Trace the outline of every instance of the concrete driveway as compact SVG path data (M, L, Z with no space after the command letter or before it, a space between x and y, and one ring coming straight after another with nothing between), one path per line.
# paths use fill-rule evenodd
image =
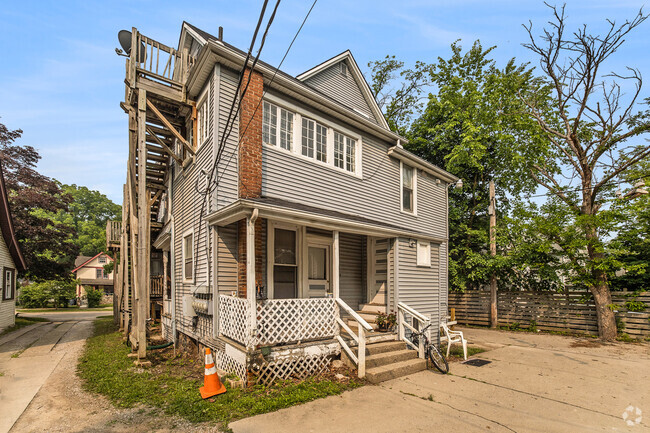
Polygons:
M56 321L54 322L40 322L6 335L0 338L0 432L7 432L11 428L66 354L64 347L73 342L83 342L89 335L92 321Z
M229 425L235 433L262 432L430 432L435 431L458 432L628 432L650 432L650 345L617 343L601 345L593 340L549 335L492 331L481 329L463 329L470 342L491 349L475 356L492 362L480 368L453 362L450 374L445 376L431 371L426 371L373 386L369 385L350 392L275 412L238 421Z

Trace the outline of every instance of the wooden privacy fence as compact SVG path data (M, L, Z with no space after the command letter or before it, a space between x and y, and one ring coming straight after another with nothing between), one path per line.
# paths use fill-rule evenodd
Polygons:
M528 327L534 321L538 329L553 331L566 331L591 334L598 334L596 312L592 295L588 292L570 292L566 293L521 291L517 292L505 292L497 292L498 326L510 326L517 323L522 327ZM635 338L644 338L650 336L650 292L645 292L636 297L617 294L613 295L613 303L619 306L615 314L625 327L624 332ZM468 291L464 293L456 292L449 292L449 307L455 309L455 319L462 324L489 326L490 293L485 291ZM647 308L641 312L628 311L625 307L626 301L643 302Z

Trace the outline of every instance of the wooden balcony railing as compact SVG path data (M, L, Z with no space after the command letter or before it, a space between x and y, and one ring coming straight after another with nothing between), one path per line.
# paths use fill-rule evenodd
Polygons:
M155 276L151 276L150 293L150 299L157 298L162 298L164 293L165 285L165 279L163 275L159 275Z
M120 246L120 242L122 225L121 221L108 221L106 227L106 240L108 249L114 248L118 248Z

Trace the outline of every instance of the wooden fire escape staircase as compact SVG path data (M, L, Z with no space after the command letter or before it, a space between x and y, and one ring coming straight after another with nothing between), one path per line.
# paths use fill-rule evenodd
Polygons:
M129 116L129 151L126 181L124 187L123 210L119 244L120 260L116 272L116 301L119 307L120 325L140 359L145 357L147 342L146 328L149 310L151 288L150 275L151 244L162 228L158 214L161 210L161 200L173 160L182 165L190 161L195 153L191 137L196 136L196 103L187 98L185 84L194 60L186 51L181 52L144 36L133 27L131 34L131 49L126 60L125 99L120 105Z

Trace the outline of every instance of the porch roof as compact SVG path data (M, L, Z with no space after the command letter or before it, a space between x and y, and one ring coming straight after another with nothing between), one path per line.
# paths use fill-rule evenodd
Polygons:
M446 239L437 237L421 232L412 230L392 224L374 220L364 217L332 210L315 207L282 199L267 197L262 198L242 199L236 201L226 207L207 215L207 221L212 225L227 225L251 215L254 209L258 209L258 216L264 218L328 230L337 230L352 233L374 236L385 236L389 237L398 236L414 237L432 242L443 243Z

